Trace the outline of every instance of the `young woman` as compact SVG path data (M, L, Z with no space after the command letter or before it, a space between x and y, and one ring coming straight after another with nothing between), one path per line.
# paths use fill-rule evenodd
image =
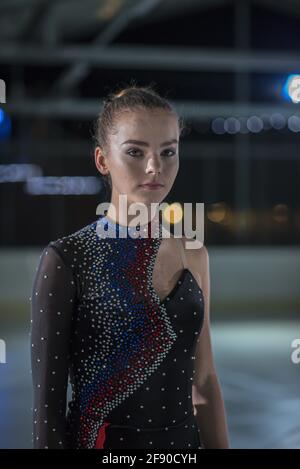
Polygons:
M224 404L214 364L210 338L209 297L210 293L208 252L205 246L199 249L187 249L184 238L162 237L162 223L156 217L132 228L128 208L133 202L147 207L162 202L172 188L179 169L178 143L182 129L181 120L168 102L149 87L131 86L109 96L97 120L95 158L96 168L109 182L111 192L109 208L93 222L76 232L49 243L42 252L33 287L32 297L31 344L34 400L33 415L33 442L35 448L146 448L228 448L228 438ZM72 395L66 416L68 376L72 387ZM121 212L120 195L127 195L127 208ZM116 237L102 235L115 229ZM156 236L149 228L155 224Z

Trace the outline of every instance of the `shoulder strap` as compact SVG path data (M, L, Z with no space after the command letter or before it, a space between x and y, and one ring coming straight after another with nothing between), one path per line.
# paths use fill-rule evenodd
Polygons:
M182 263L184 268L187 269L187 262L186 255L183 244L183 239L181 238L177 238L180 246L180 252Z

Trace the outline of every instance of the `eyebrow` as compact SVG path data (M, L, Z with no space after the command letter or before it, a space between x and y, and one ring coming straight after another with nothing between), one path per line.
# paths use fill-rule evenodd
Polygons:
M146 142L131 139L129 140L124 141L121 145L127 144L128 143L135 144L148 147L150 145ZM167 141L161 144L161 147L169 145L174 143L178 143L179 142L175 139L171 139L170 141Z

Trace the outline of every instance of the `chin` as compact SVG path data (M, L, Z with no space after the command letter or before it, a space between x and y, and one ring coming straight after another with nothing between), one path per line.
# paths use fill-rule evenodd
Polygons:
M140 194L137 201L141 203L143 203L148 206L150 206L151 203L159 203L164 199L164 195L160 194L156 193L158 194L146 194L142 196Z

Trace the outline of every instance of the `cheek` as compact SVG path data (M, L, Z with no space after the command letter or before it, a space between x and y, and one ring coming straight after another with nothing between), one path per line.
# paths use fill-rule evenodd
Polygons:
M144 169L144 168L143 164L141 160L135 159L131 158L133 159L125 159L122 163L122 171L130 177L134 177L139 175L139 174L143 173Z
M176 177L179 170L179 162L177 159L177 161L171 164L170 164L168 168L166 168L167 176L168 176L168 180L173 183Z
M117 165L114 168L114 173L117 177L119 184L129 184L133 185L140 180L143 175L143 165L134 159L130 160L130 159L125 158L118 161Z

